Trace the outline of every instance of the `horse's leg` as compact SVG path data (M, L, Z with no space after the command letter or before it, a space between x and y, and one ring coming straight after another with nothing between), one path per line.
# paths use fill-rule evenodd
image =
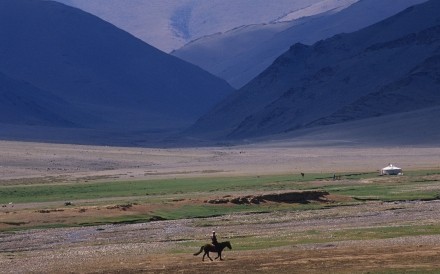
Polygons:
M205 253L210 260L213 261L211 257L209 255L209 251L208 251Z
M217 251L218 255L215 259L221 258L219 259L222 260L223 260L221 256L221 253L223 252L218 252Z

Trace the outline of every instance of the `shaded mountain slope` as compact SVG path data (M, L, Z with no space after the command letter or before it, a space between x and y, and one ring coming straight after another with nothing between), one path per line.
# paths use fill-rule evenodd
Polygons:
M271 140L283 140L292 144L301 146L314 145L334 145L355 146L359 144L377 146L391 146L412 145L417 146L436 145L440 145L440 118L440 106L429 108L425 108L417 110L405 112L401 112L393 114L343 122L336 124L330 124L321 126L304 128L275 136L271 136Z
M340 109L334 113L328 116L313 122L308 125L309 126L332 124L353 120L386 115L395 113L411 111L440 105L440 55L434 55L423 62L402 78L383 87L380 91L371 93ZM440 53L440 47L438 52Z
M70 127L75 126L75 116L80 116L80 113L73 114L75 111L71 109L68 103L57 97L49 93L39 89L25 82L15 80L0 72L0 123L20 125L34 125Z
M91 128L122 128L145 129L153 127L176 127L189 124L213 105L233 90L228 84L195 66L163 53L129 34L98 18L82 11L56 2L35 0L0 1L0 69L12 78L26 81L38 88L49 92L67 102L79 111L100 117L102 122L86 118L78 123Z

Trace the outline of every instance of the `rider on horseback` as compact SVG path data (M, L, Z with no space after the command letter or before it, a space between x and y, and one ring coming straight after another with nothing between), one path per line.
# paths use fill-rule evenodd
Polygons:
M219 244L217 240L216 233L217 232L213 231L212 230L211 241L214 246L216 250L220 250L217 248L219 248Z

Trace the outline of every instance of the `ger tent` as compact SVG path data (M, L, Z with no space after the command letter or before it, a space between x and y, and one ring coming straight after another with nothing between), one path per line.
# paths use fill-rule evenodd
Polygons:
M386 167L382 168L380 174L383 175L398 175L402 174L402 169L398 167L391 164L390 164Z

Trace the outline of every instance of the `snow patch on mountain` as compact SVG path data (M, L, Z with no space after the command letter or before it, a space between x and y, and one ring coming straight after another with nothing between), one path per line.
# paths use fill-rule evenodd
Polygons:
M324 0L319 2L298 10L291 12L276 20L273 22L276 23L290 21L323 13L324 12L338 12L359 1L360 0Z
M266 24L278 20L296 12L297 16L308 14L321 13L342 5L348 1L354 2L359 0L279 0L275 1L259 0L182 0L178 1L170 0L132 0L128 1L122 0L55 0L66 4L78 8L95 15L107 21L165 52L170 52L183 46L187 43L205 36L226 32L237 27L255 24Z
M170 18L170 24L172 27L175 36L181 38L184 40L192 39L191 38L190 23L191 19L191 15L194 7L192 3L187 4L177 8L171 15Z

